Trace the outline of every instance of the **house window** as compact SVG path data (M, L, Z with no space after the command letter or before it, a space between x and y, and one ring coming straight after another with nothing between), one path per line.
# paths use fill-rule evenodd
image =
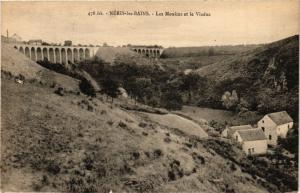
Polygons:
M238 136L236 136L236 141L238 141Z
M252 153L254 153L254 148L252 148Z
M262 120L262 123L264 123L264 120Z
M265 132L265 128L263 127L261 127L263 132Z
M248 154L251 155L251 148L248 149Z
M290 125L288 123L288 129L290 129Z
M272 135L269 135L269 140L272 140Z

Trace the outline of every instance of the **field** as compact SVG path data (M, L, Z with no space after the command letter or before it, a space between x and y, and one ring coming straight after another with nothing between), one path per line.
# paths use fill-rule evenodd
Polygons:
M249 117L249 113L245 115L239 115L231 111L216 109L198 107L190 106L185 106L177 113L181 113L190 117L196 120L200 120L203 119L209 122L214 121L224 124L226 122L229 124L234 125L251 124L255 124L263 116L256 113L250 113Z

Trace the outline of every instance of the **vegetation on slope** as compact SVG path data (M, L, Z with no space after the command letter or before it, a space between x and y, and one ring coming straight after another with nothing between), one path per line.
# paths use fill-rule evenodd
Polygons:
M213 103L218 104L220 108L222 104L220 100L223 94L227 91L231 92L235 91L239 99L239 103L232 107L232 109L244 107L250 110L256 110L262 113L267 113L275 111L286 110L292 115L295 120L297 120L298 114L298 87L299 83L298 76L299 65L298 63L299 47L299 36L294 36L289 38L276 42L261 47L238 55L217 63L200 68L197 72L200 76L205 77L208 81L208 85L207 92L200 94L198 100L200 105L209 105Z
M266 190L248 175L239 170L233 171L227 160L205 148L199 143L196 147L191 141L194 137L180 127L172 128L160 123L161 118L154 121L147 114L122 110L117 106L106 103L101 96L97 98L90 98L83 95L69 94L62 96L55 94L52 88L33 83L18 84L11 80L2 77L2 116L1 129L2 142L1 171L2 191L45 191L82 192L119 192L123 191L130 192L165 192L184 191L195 192L199 191L206 192L239 192L239 190L247 189L251 192L266 192ZM223 179L218 181L222 173Z

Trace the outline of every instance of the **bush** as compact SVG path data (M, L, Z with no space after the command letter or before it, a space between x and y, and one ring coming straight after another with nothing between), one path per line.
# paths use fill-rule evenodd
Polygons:
M83 161L86 169L88 170L92 170L94 167L93 163L94 165L94 163L93 159L90 157L86 157Z
M60 171L61 170L59 164L54 161L49 161L46 170L47 168L47 171L55 175L59 173Z
M156 151L155 149L153 153L154 157L154 158L158 158L162 156L163 154L162 150L158 149L156 149Z
M54 92L56 94L62 96L64 96L64 89L61 87L57 88Z

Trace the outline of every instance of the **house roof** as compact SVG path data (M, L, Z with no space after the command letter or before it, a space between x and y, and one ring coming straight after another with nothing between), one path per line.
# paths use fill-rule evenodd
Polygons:
M266 138L264 132L259 128L255 128L253 129L241 130L235 131L239 134L243 141L250 141L265 140Z
M235 131L240 130L253 129L251 125L243 125L239 126L232 126L228 128L228 136L232 136L235 132Z
M267 114L267 116L271 119L278 125L280 125L288 123L293 122L293 120L286 111L280 111L282 112L278 112Z

